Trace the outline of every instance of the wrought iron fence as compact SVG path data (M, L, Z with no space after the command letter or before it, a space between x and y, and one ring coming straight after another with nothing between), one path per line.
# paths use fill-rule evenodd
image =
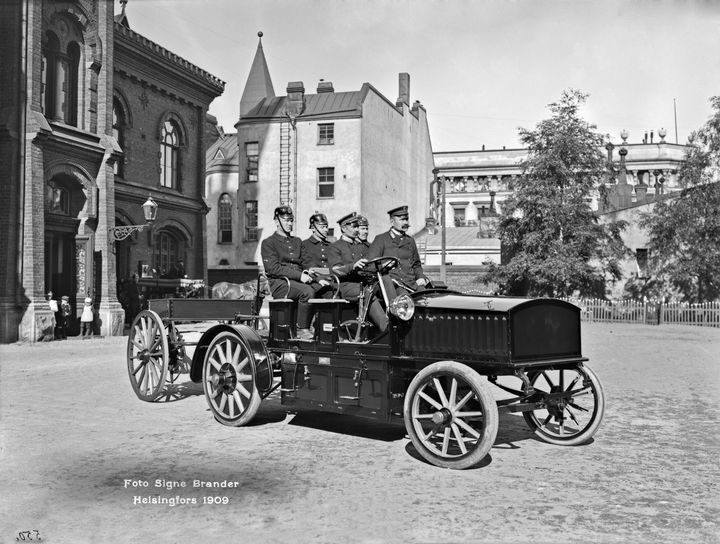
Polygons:
M659 324L678 324L715 327L720 327L720 301L695 304L672 302L649 301L645 302L628 300L612 301L597 299L567 299L571 303L575 304L581 308L581 317L583 321L600 322L617 322Z

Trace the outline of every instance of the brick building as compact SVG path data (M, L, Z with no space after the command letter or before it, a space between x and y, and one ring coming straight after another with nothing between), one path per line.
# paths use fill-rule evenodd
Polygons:
M72 323L85 295L93 297L100 334L121 334L124 313L116 294L116 249L123 274L129 271L149 240L153 258L160 264L172 254L164 251L164 231L176 237L176 255L185 255L190 272L203 272L202 222L205 211L202 199L207 105L223 91L223 82L131 31L123 10L116 23L111 0L26 0L0 3L0 65L3 75L0 96L0 158L4 167L0 176L0 250L6 266L0 267L0 341L51 339L53 317L44 296L51 289L56 297L69 295L74 313ZM142 223L139 211L148 194L152 194L160 210L151 241L142 236L115 249L109 229L119 222Z

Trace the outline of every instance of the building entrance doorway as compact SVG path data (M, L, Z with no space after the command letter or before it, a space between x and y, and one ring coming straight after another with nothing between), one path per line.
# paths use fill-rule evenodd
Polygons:
M45 231L45 291L52 291L55 299L59 302L62 296L69 296L72 311L69 323L74 324L76 315L76 288L75 237L73 233L50 231Z

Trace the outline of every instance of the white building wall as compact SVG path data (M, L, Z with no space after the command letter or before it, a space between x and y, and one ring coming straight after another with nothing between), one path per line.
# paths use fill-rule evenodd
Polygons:
M316 121L298 122L296 130L297 140L297 194L295 235L305 239L310 235L309 224L309 217L317 211L326 215L335 235L339 237L339 227L336 222L341 217L352 211L360 211L361 177L360 152L361 147L360 129L361 123L359 117L349 119L329 119ZM334 198L320 198L318 192L318 168L335 168ZM318 145L318 126L323 124L334 123L334 145Z
M390 227L387 210L400 205L408 205L410 216L410 232L415 233L423 228L428 213L430 184L433 178L433 158L424 110L419 112L419 120L409 113L409 109L404 105L404 115L375 93L369 92L363 105L362 154L362 183L361 210L369 218L371 238Z

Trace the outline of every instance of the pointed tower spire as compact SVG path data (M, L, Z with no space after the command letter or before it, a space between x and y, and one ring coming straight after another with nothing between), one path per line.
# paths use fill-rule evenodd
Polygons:
M264 98L274 98L275 94L266 61L261 40L263 33L258 31L259 40L257 49L245 86L240 103L240 116L241 118L246 114Z

